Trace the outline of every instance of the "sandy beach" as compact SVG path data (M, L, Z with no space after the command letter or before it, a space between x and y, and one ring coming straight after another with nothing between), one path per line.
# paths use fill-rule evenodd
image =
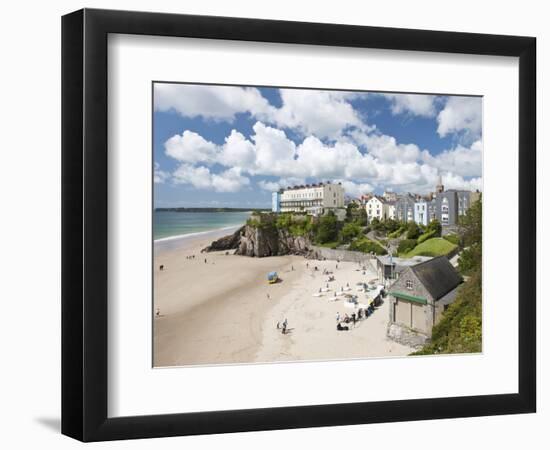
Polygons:
M357 290L356 283L377 278L374 270L368 266L364 276L357 263L340 262L336 269L336 261L315 261L292 255L262 258L253 258L228 254L224 252L200 253L213 240L231 232L224 230L155 244L154 279L154 311L159 310L160 315L154 319L154 367L339 359L408 355L413 349L386 339L385 334L388 317L387 303L382 304L368 319L359 322L348 331L336 331L336 314L351 314L353 310L345 306L342 297L334 302L334 292L349 284L350 293L358 294L361 303L365 295ZM326 288L328 275L323 275L323 268L333 272L336 281L328 283L330 291L316 297L320 288ZM266 273L276 270L283 281L271 285L266 282ZM286 318L289 332L283 335L276 326ZM158 270L162 263L164 271Z

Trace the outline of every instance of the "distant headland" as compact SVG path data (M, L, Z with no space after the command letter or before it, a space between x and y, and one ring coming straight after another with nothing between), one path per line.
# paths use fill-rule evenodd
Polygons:
M155 208L155 212L195 212L206 213L210 212L214 213L219 212L245 212L254 211L261 212L270 211L270 208L241 208L219 207L169 207L167 208Z

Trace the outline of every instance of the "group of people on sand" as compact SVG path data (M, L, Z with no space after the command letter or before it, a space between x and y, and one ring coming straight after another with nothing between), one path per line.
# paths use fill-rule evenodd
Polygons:
M195 259L195 255L193 254L194 255L190 255L186 256L186 259L190 260L194 259L193 260Z
M358 312L353 312L350 317L346 312L342 318L339 312L336 313L336 320L337 324L336 329L339 331L349 331L349 326L344 324L351 324L355 327L357 321L367 319L374 311L374 307L371 303L367 308L359 308Z
M287 333L288 322L286 317L283 322L277 322L277 324L276 326L278 330L281 330L282 335Z

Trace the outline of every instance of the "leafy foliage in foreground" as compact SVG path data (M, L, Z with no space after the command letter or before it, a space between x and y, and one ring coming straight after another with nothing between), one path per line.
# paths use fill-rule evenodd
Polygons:
M431 343L412 355L421 355L451 353L466 353L481 352L482 348L482 261L481 257L482 225L482 214L481 199L471 206L461 223L462 231L462 238L468 248L462 254L459 260L461 269L467 265L467 270L470 278L461 286L455 302L445 311L441 320L433 329Z
M479 269L469 280L462 285L455 301L444 313L443 318L433 329L431 343L413 354L418 355L453 353L468 353L481 352L482 334L481 272Z

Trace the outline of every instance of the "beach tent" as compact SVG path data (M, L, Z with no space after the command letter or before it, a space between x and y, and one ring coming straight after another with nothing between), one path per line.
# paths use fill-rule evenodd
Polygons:
M269 272L267 276L267 279L270 284L272 283L276 283L278 280L278 276L277 272L273 271L271 272Z

